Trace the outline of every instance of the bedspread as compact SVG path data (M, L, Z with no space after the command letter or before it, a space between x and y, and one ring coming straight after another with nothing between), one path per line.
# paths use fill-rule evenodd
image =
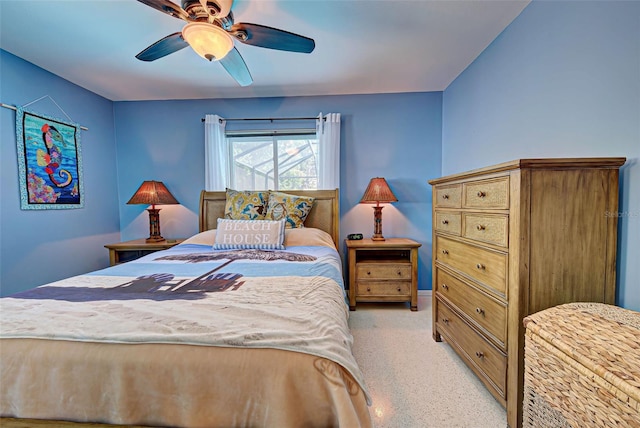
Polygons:
M187 244L149 255L135 261L56 282L0 299L0 337L5 344L14 339L26 339L55 346L55 340L69 345L88 342L92 344L188 345L206 352L211 348L284 350L323 358L314 360L315 370L330 372L323 359L337 363L354 379L370 404L370 399L361 373L351 351L352 339L347 322L348 315L339 257L334 249L323 247L295 247L280 251L248 250L214 251L207 246ZM4 415L12 415L7 409L1 409Z

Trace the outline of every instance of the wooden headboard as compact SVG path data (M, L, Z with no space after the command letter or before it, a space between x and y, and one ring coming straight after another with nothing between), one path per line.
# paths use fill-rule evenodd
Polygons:
M336 246L338 245L339 233L339 189L333 190L287 190L282 192L302 196L310 196L315 198L312 210L305 221L305 227L311 227L323 230L330 234ZM217 228L217 218L223 218L226 199L226 191L208 191L202 190L200 198L199 225L199 232Z

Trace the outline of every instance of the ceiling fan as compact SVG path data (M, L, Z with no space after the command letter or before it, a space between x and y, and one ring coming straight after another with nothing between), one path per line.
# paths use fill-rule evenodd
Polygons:
M313 39L278 29L251 23L234 23L232 8L233 0L182 0L182 8L170 0L137 0L140 2L164 13L187 22L182 31L171 34L154 43L136 55L137 59L144 61L153 61L190 46L202 57L210 61L218 61L240 86L249 86L253 80L244 60L234 45L234 40L250 45L279 50L304 53L311 53L316 46Z

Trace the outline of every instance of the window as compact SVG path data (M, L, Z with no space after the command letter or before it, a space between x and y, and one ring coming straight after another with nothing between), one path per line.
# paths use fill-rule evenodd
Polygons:
M313 190L318 189L319 166L318 155L318 140L315 133L299 133L256 135L227 135L227 142L229 146L229 163L230 187L235 189L252 190L290 190L294 189Z
M204 152L205 170L205 189L209 191L220 191L226 188L233 188L245 190L284 190L301 189L316 190L325 189L332 190L340 187L340 113L329 113L315 118L272 118L224 119L217 115L207 114L205 118L205 148ZM316 124L314 129L303 128L293 129L274 129L261 131L245 130L226 130L227 120L299 120L315 120Z

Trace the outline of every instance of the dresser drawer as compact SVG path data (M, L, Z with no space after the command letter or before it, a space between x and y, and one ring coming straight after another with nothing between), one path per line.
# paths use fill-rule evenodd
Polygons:
M356 269L356 273L358 280L365 280L369 279L374 280L411 280L411 271L412 267L410 263L381 263L377 262L375 263L358 263Z
M502 304L474 288L468 285L440 269L436 268L436 289L437 293L448 300L471 319L477 323L480 327L493 337L504 350L506 341L507 319L507 308L505 304Z
M459 236L461 233L461 213L443 212L436 212L435 227L436 231L454 234Z
M369 281L365 282L358 282L357 287L357 294L359 297L368 296L410 296L411 292L411 282L403 281L396 282L386 281Z
M439 236L436 236L436 260L440 261L498 292L502 296L506 296L507 272L508 256L504 254L470 245Z
M478 181L466 183L463 184L463 208L469 208L500 209L509 209L509 177L502 177L502 178Z
M461 207L462 191L461 185L447 185L445 186L436 186L435 191L436 195L435 207L460 208Z
M470 239L506 247L508 246L508 216L498 215L464 214L464 225L463 236Z
M488 342L472 328L467 324L445 304L438 302L437 307L437 326L462 357L468 361L476 370L475 371L486 384L496 390L501 397L505 399L506 369L506 355Z

